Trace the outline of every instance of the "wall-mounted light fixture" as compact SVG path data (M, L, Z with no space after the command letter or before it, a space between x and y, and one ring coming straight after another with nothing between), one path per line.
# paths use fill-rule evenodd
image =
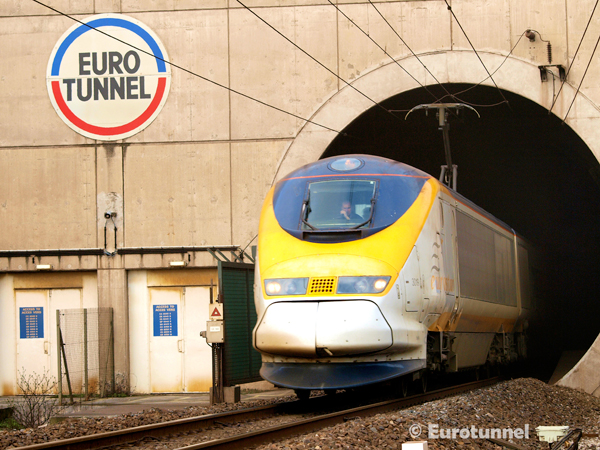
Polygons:
M54 267L50 264L37 264L36 266L36 270L52 270L53 268Z
M187 264L187 262L183 260L179 261L172 261L168 264L172 267L185 267Z

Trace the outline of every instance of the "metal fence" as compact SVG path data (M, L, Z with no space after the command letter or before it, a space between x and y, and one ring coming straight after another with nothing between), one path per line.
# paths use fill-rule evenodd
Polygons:
M71 309L57 310L57 348L59 373L58 382L58 391L61 402L63 394L82 396L87 399L91 396L98 396L103 397L113 394L115 389L114 353L113 308L90 308L88 309Z

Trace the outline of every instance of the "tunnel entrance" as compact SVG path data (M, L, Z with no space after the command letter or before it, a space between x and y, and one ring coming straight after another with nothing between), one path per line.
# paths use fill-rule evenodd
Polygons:
M530 327L530 357L539 368L551 372L563 350L588 349L600 331L600 302L598 296L600 285L600 193L600 165L588 147L574 131L559 118L531 100L507 91L501 91L508 103L497 104L504 100L497 89L479 85L447 84L443 86L428 86L428 92L421 88L401 93L381 103L385 108L396 112L392 115L375 105L349 124L328 147L322 157L359 153L377 155L400 161L421 169L437 178L445 161L442 133L438 130L435 112L414 111L405 121L405 114L416 105L433 102L431 93L441 99L449 91L477 110L482 118L464 108L458 116L450 116L450 139L453 163L458 166L458 192L504 221L533 243L538 253L536 280L537 314ZM455 102L459 100L446 98L445 102Z

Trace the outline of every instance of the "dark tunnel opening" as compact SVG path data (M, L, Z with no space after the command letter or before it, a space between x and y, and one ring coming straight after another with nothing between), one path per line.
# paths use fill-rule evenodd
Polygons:
M441 99L447 91L460 94L460 100L476 108L481 117L466 109L449 117L452 162L458 166L457 191L508 224L534 244L538 255L535 285L538 308L528 333L531 361L543 371L552 371L562 351L588 349L600 331L600 302L598 296L600 285L600 262L597 256L600 252L600 165L588 147L576 133L559 118L534 102L513 93L501 91L508 103L487 107L503 100L499 91L491 87L460 84L427 87L430 93L421 88L397 95L381 103L385 109L393 110L394 114L387 113L380 107L374 106L353 121L328 147L322 157L356 153L373 154L404 162L439 178L440 167L445 161L442 132L438 130L436 112L413 111L405 121L405 114L416 105L433 102L430 92ZM443 101L454 102L460 101L447 98Z

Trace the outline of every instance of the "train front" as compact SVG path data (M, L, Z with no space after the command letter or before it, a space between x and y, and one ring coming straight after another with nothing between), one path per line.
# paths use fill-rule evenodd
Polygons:
M406 287L422 281L417 263L412 262L413 249L426 222L437 193L438 183L428 175L411 167L391 160L365 155L350 155L325 159L302 167L282 180L269 192L261 212L256 270L255 301L258 319L253 335L254 346L262 355L261 377L279 386L300 390L352 388L387 380L425 367L426 330L405 309Z

